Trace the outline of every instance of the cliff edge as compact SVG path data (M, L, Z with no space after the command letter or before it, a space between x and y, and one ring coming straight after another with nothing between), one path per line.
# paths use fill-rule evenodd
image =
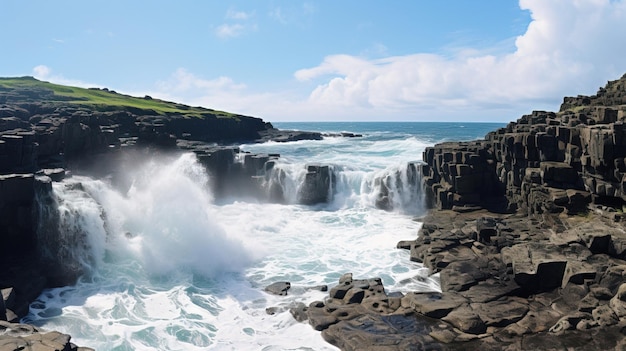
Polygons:
M305 309L310 323L329 342L345 350L609 350L626 350L626 137L626 75L619 80L611 81L594 96L565 97L559 112L536 111L488 134L483 140L445 143L426 148L421 169L427 204L432 209L424 219L417 239L398 243L399 248L409 250L411 260L422 263L433 273L440 273L441 292L415 292L407 294L386 291L379 279L355 279L347 273L330 292L327 300L314 302Z

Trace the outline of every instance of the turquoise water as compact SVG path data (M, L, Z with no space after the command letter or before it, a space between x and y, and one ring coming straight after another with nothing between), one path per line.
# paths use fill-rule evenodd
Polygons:
M284 171L286 203L278 204L247 198L214 199L208 188L211 178L196 162L192 154L153 158L126 167L128 177L133 180L131 189L120 189L105 181L77 175L54 185L66 232L73 235L68 244L82 256L90 272L74 286L47 290L31 307L31 313L24 321L71 334L75 343L102 350L334 350L308 324L296 322L287 310L292 304L323 299L326 293L306 288L323 284L334 285L342 274L350 272L357 278L381 277L388 291L438 290L438 280L419 264L409 261L408 252L394 248L398 240L414 239L421 224L413 219L424 211L417 193L388 212L375 208L376 180L405 169L408 162L420 161L425 147L445 140L470 140L479 138L504 124L440 123L380 123L275 123L276 128L327 132L348 132L364 134L358 138L328 137L323 140L241 145L243 151L277 153L282 155L276 167ZM305 173L305 164L316 161L333 166L338 182L329 203L308 206L297 204L296 193ZM293 284L287 297L269 296L262 289L273 282L287 280ZM270 315L265 310L271 307L278 311Z

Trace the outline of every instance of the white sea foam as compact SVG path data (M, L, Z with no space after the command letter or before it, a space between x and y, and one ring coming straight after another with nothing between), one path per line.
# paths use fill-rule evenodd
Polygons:
M420 160L424 144L415 139L395 141L353 141L340 138L332 138L321 142L307 141L283 144L243 145L245 150L283 154L278 166L289 172L288 180L295 195L306 162L321 162L334 165L339 176L335 197L331 203L312 206L297 205L294 200L286 204L270 204L232 199L215 204L205 185L210 181L190 153L168 162L149 161L132 173L133 183L128 191L121 192L103 181L82 177L69 178L53 188L62 202L74 205L73 216L89 223L86 232L95 234L88 245L97 248L90 254L98 257L91 275L84 277L76 286L48 290L32 306L27 321L71 334L75 343L103 350L334 350L308 324L295 322L288 311L289 305L323 299L327 293L306 288L323 284L334 285L342 274L350 272L357 278L381 277L388 291L437 290L438 283L421 265L411 262L407 251L394 248L399 240L415 238L420 225L403 211L385 212L374 207L370 183L375 177L402 169L408 161ZM290 281L293 287L287 297L272 296L262 291L265 286L278 281ZM277 307L272 316L266 312L267 307ZM82 184L82 190L70 184Z

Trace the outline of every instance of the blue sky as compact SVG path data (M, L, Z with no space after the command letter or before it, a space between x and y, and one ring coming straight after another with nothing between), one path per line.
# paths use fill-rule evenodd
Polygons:
M426 121L509 121L533 110L557 110L564 96L595 93L599 86L626 73L626 0L497 0L395 1L391 2L266 0L252 1L138 1L0 0L2 54L0 58L0 76L33 75L39 79L70 85L103 87L138 96L148 95L174 101L261 117L268 121L380 121L403 120Z

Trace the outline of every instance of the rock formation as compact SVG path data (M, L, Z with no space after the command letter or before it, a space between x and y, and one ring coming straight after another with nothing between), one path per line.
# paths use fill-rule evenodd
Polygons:
M590 203L605 205L621 210L626 200L626 77L610 82L595 95L590 97L565 98L559 113L535 111L487 135L482 141L443 143L425 150L423 173L426 179L427 193L431 205L437 208L448 209L458 207L480 205L484 207L494 202L501 208L502 201L506 201L509 212L520 210L528 214L555 213L565 212L571 215L585 210Z
M63 233L59 233L58 216L52 194L52 182L64 179L67 169L112 172L116 160L128 150L145 156L155 151L191 151L211 174L216 195L238 192L254 193L264 190L257 177L265 176L266 164L278 155L243 155L237 147L228 145L234 143L261 141L287 141L322 138L321 133L279 130L257 118L156 100L150 97L134 98L106 89L86 89L62 86L38 81L30 77L0 79L0 266L0 286L3 295L0 301L0 321L16 322L28 313L29 303L39 296L44 288L71 284L82 272L82 267L59 239ZM69 343L69 335L42 334L35 328L20 325L2 324L0 328L0 349L76 350L76 346ZM225 179L241 181L226 183Z
M310 303L307 313L310 323L329 342L345 350L529 350L625 350L626 344L626 229L624 212L626 208L626 76L610 82L595 95L565 98L558 113L537 111L488 134L483 140L445 143L426 148L421 169L427 203L432 209L424 219L417 239L398 243L398 248L410 250L410 259L424 264L433 273L440 273L441 292L419 292L404 294L386 292L379 279L354 280L346 274L330 292L328 300Z

